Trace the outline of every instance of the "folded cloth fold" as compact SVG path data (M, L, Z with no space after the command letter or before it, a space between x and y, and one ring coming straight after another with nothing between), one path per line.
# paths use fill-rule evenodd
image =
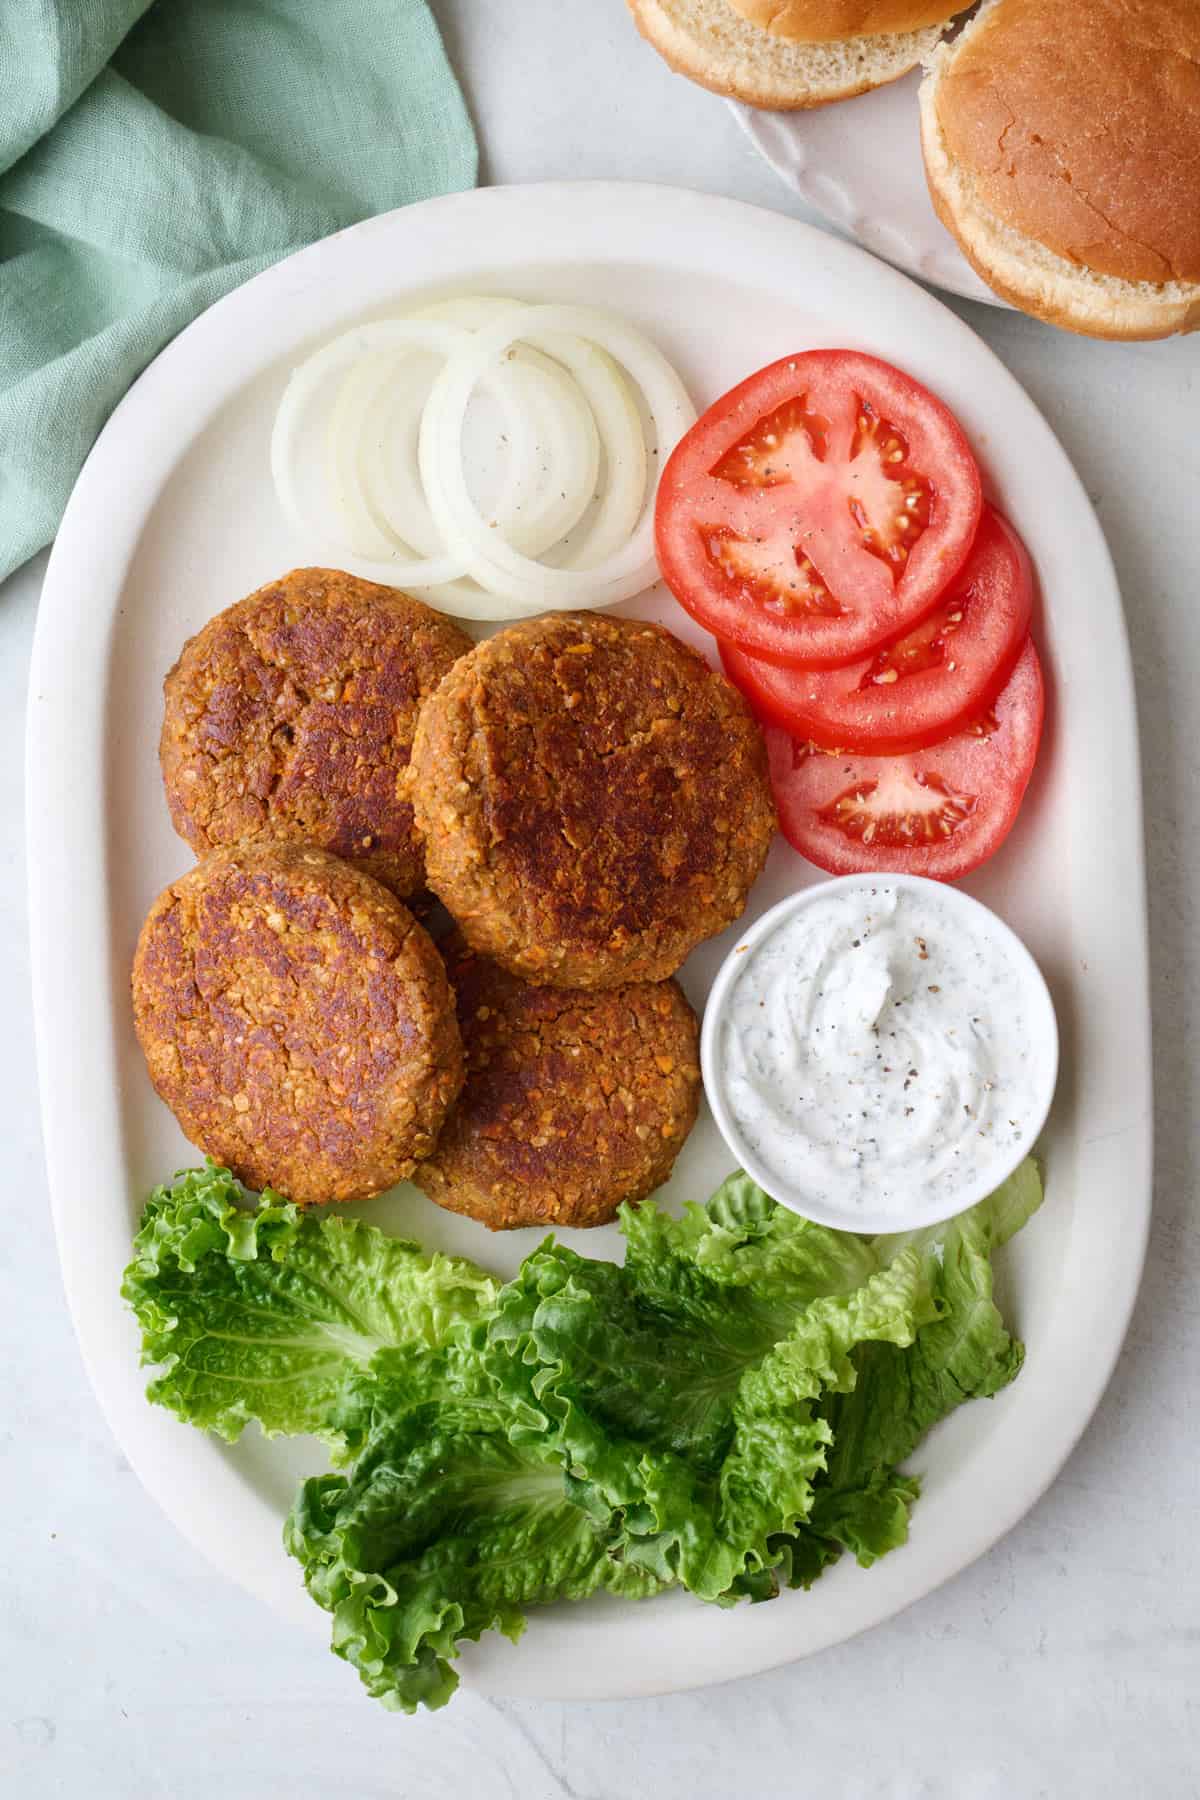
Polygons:
M4 0L0 10L0 579L52 538L78 471L103 422L135 375L177 331L221 295L289 252L354 221L420 199L473 186L478 165L473 130L426 0L90 0Z

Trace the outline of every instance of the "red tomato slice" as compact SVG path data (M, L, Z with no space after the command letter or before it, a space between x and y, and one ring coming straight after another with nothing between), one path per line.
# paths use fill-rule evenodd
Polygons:
M757 714L823 749L847 748L873 755L906 752L939 742L985 711L1008 679L1028 635L1033 601L1033 574L1028 555L1013 528L991 507L986 505L974 545L963 569L929 615L915 628L870 656L831 670L787 668L763 661L732 645L720 645L726 671L747 697Z
M797 354L764 368L714 403L681 440L663 470L656 504L656 542L663 577L684 608L713 634L768 661L826 668L870 652L924 618L965 561L977 529L982 503L979 472L963 432L946 406L920 384L885 362L855 351L823 350Z
M958 879L993 855L1011 829L1034 766L1044 714L1044 690L1040 663L1029 639L1015 667L988 714L940 744L905 756L873 757L822 751L772 725L766 731L772 781L784 836L808 861L831 873L906 872L944 880Z

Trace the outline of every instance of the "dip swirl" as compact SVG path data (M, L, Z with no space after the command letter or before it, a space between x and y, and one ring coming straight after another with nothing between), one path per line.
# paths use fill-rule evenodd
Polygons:
M912 1217L941 1218L973 1202L1015 1167L1042 1126L1054 1085L1057 1040L1049 997L1029 954L995 916L959 892L913 878L855 878L823 884L776 909L733 955L710 1048L715 1067L705 1075L721 1090L716 1112L731 1146L767 1191L800 1210L867 1229L886 1229Z

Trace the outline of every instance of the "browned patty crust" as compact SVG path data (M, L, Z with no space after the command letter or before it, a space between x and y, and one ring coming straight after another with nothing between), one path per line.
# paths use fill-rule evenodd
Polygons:
M409 1175L417 1161L428 1156L463 1079L462 1049L443 963L431 941L404 906L372 878L322 852L298 846L253 844L215 852L160 894L141 929L131 982L136 1026L154 1085L190 1140L256 1190L269 1186L300 1203L369 1198Z
M417 823L425 836L428 883L454 916L472 947L531 980L564 987L601 987L663 978L677 969L694 946L738 918L770 845L776 822L761 734L736 688L661 626L624 618L559 614L519 623L477 646L453 667L420 714L408 777Z
M185 647L166 679L160 758L172 822L198 856L237 841L266 839L312 844L353 862L405 899L424 887L424 862L409 803L400 788L420 704L472 642L455 624L405 593L332 569L295 570L216 615Z
M697 1018L675 982L633 983L603 991L531 986L468 949L458 933L442 948L454 989L467 1066L467 1080L430 1157L413 1177L433 1201L498 1229L550 1224L586 1228L611 1221L622 1200L638 1201L665 1181L697 1116L700 1088Z

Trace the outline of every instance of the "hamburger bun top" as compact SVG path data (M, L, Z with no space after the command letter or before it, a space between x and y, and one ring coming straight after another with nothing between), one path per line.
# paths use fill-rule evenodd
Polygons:
M1061 0L993 0L977 20L936 58L932 101L946 153L959 174L969 179L975 197L1002 222L1086 270L1135 282L1200 282L1200 4L1195 0L1091 0L1087 8L1064 8Z
M970 4L970 0L729 0L735 11L773 36L808 43L822 43L860 36L913 31L943 23Z

